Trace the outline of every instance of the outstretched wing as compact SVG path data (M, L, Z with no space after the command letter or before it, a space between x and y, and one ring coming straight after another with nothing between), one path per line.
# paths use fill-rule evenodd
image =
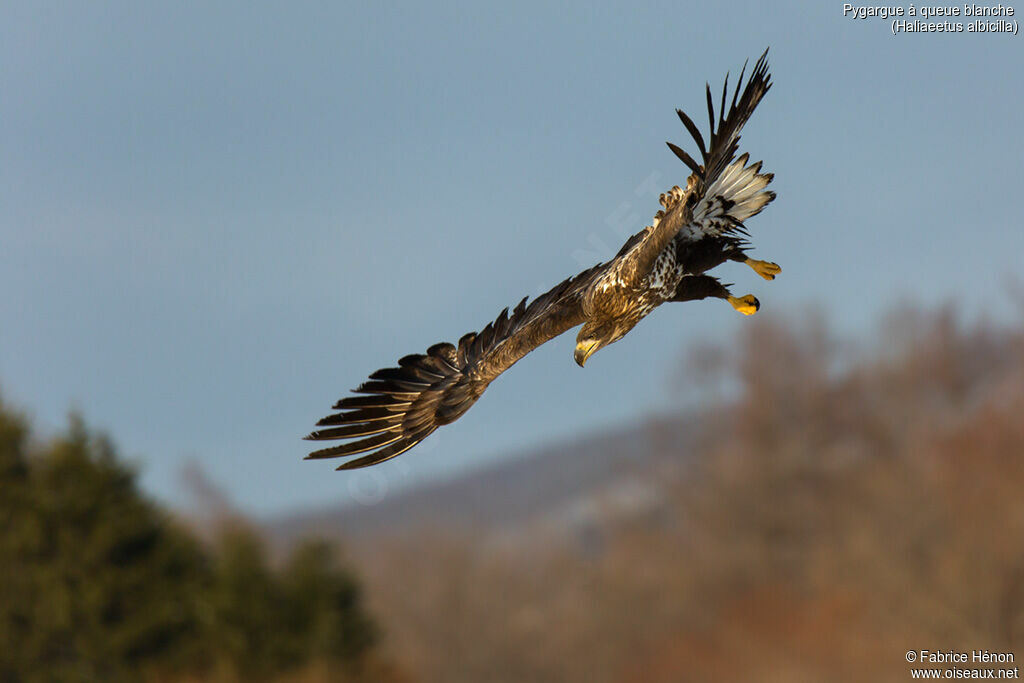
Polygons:
M694 184L692 175L685 190L674 189L662 197L667 210L658 212L652 225L631 238L609 265L611 271L608 276L616 281L617 286L627 289L637 286L650 271L659 255L673 240L680 230L692 223Z
M744 88L745 63L727 112L728 75L723 88L717 123L710 87L705 86L710 126L710 144L706 145L703 137L695 123L680 109L677 113L698 146L703 161L700 165L686 152L671 142L667 143L672 150L693 172L688 180L686 190L681 193L668 193L665 212L659 212L654 222L628 249L624 248L616 265L616 279L627 286L634 285L645 277L664 248L678 236L692 241L708 235L746 234L742 221L762 210L774 197L774 193L763 190L772 178L771 174L760 174L761 162L747 167L748 156L744 155L734 162L742 128L771 85L768 71L766 50L757 61Z
M703 163L699 164L686 152L670 142L666 144L692 170L698 180L697 199L693 211L693 220L680 233L689 240L709 236L745 234L743 221L758 213L775 198L775 193L765 190L774 175L760 173L761 162L748 165L749 157L746 153L735 160L742 128L771 86L766 50L757 61L747 83L743 86L744 66L727 112L728 75L723 86L717 124L710 87L705 86L710 127L710 143L707 147L699 130L691 118L681 110L676 110L679 117L697 144Z
M766 49L757 61L741 97L739 95L746 67L746 62L740 75L727 115L725 109L728 86L728 74L723 86L717 126L710 86L706 84L706 95L710 129L710 145L706 147L699 129L690 117L681 110L677 110L677 114L695 141L703 159L703 164L697 164L691 156L671 142L667 143L674 153L708 186L718 177L734 157L738 147L741 129L749 119L758 104L771 86L768 70Z
M323 418L317 424L321 428L304 438L311 440L348 440L342 444L313 452L306 458L313 459L369 454L341 465L338 469L353 469L380 463L403 453L416 445L439 427L454 421L467 411L495 378L532 350L584 321L581 296L603 266L596 266L562 282L527 305L526 297L509 313L507 308L480 332L465 334L457 344L441 343L431 346L426 353L406 356L400 359L397 367L379 369L353 392L358 395L341 399L332 408L342 411Z

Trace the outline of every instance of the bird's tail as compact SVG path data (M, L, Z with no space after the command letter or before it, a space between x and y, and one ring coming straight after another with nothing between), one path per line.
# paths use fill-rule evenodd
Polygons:
M743 222L763 210L776 196L775 192L765 189L775 176L771 173L760 173L762 162L757 162L748 166L749 155L745 153L733 162L716 178L694 210L694 221L706 221L717 218L726 218L732 225L742 228Z

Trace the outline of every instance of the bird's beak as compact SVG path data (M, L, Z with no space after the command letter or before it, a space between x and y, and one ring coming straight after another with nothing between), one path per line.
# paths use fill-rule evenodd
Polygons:
M585 340L587 341L578 342L575 349L574 356L575 361L580 367L584 367L586 361L597 349L599 345L596 340Z

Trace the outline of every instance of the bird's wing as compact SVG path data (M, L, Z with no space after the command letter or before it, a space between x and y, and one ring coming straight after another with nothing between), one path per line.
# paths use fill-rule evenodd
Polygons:
M693 196L695 189L694 178L691 174L686 190L676 193L668 199L667 211L658 213L652 225L630 239L609 266L614 270L611 274L618 286L627 289L638 286L651 270L658 256L673 240L680 230L692 222Z
M710 128L710 142L707 146L698 128L691 118L681 110L676 110L679 117L697 144L703 163L699 164L686 152L671 142L667 143L674 153L692 170L698 181L692 222L682 232L692 239L713 235L745 234L743 221L761 211L776 195L764 189L774 176L760 173L761 162L748 165L749 156L745 154L736 159L741 130L771 86L766 50L757 61L748 81L744 87L745 63L727 111L728 75L723 86L717 122L710 86L705 86Z
M495 378L532 350L584 321L581 301L583 293L603 266L596 266L562 282L528 304L526 297L509 313L507 308L480 332L465 334L457 344L441 343L431 346L426 353L404 356L395 367L378 370L353 392L358 395L341 399L332 408L340 411L320 420L317 425L322 428L307 435L308 440L348 440L343 444L316 451L306 457L313 459L369 454L343 464L337 469L353 469L376 464L397 456L415 446L440 426L454 421L467 411Z
M674 153L696 174L703 180L706 187L710 186L721 174L733 159L737 150L741 129L749 119L758 104L771 86L766 50L757 61L741 96L739 94L746 66L742 69L727 115L725 109L728 86L728 74L723 87L717 125L715 118L714 106L710 86L706 84L706 96L710 128L710 144L706 146L699 129L690 117L681 110L677 110L677 114L694 139L702 156L703 164L697 164L692 157L671 142L667 143Z
M696 239L705 235L744 233L743 220L757 213L774 198L774 193L762 191L772 178L771 174L760 174L760 163L748 167L746 154L734 162L741 130L771 85L766 50L757 61L744 88L745 63L727 112L728 75L724 84L717 123L710 87L705 86L710 126L710 145L706 144L696 124L682 110L677 110L678 115L696 142L704 164L699 164L681 148L669 142L669 147L693 172L682 195L669 193L669 202L663 215L659 215L646 233L618 258L615 264L617 281L627 287L636 285L648 274L662 250L680 233L685 233L688 239Z

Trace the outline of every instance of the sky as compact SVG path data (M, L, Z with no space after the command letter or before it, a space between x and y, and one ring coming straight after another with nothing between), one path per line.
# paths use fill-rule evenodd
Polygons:
M739 264L725 264L720 275L761 299L761 317L818 305L842 332L862 334L899 300L929 306L952 300L971 311L999 313L1012 306L1006 290L1024 255L1021 207L1024 38L1004 33L892 33L889 20L844 18L843 3L236 3L30 3L0 5L0 395L45 435L59 432L71 410L110 435L138 466L144 488L174 506L192 504L180 472L194 462L246 513L272 515L324 504L376 501L396 490L678 408L673 379L684 350L701 341L725 340L748 321L719 300L663 307L581 369L572 360L574 333L543 346L498 380L465 416L402 457L370 470L336 474L331 461L303 462L309 444L300 440L336 401L378 367L483 326L505 308L609 256L658 209L657 195L688 175L663 142L694 148L672 110L681 106L705 126L703 91L769 47L774 85L743 132L741 147L775 173L776 201L749 223L757 257L779 262L784 272L769 284Z

